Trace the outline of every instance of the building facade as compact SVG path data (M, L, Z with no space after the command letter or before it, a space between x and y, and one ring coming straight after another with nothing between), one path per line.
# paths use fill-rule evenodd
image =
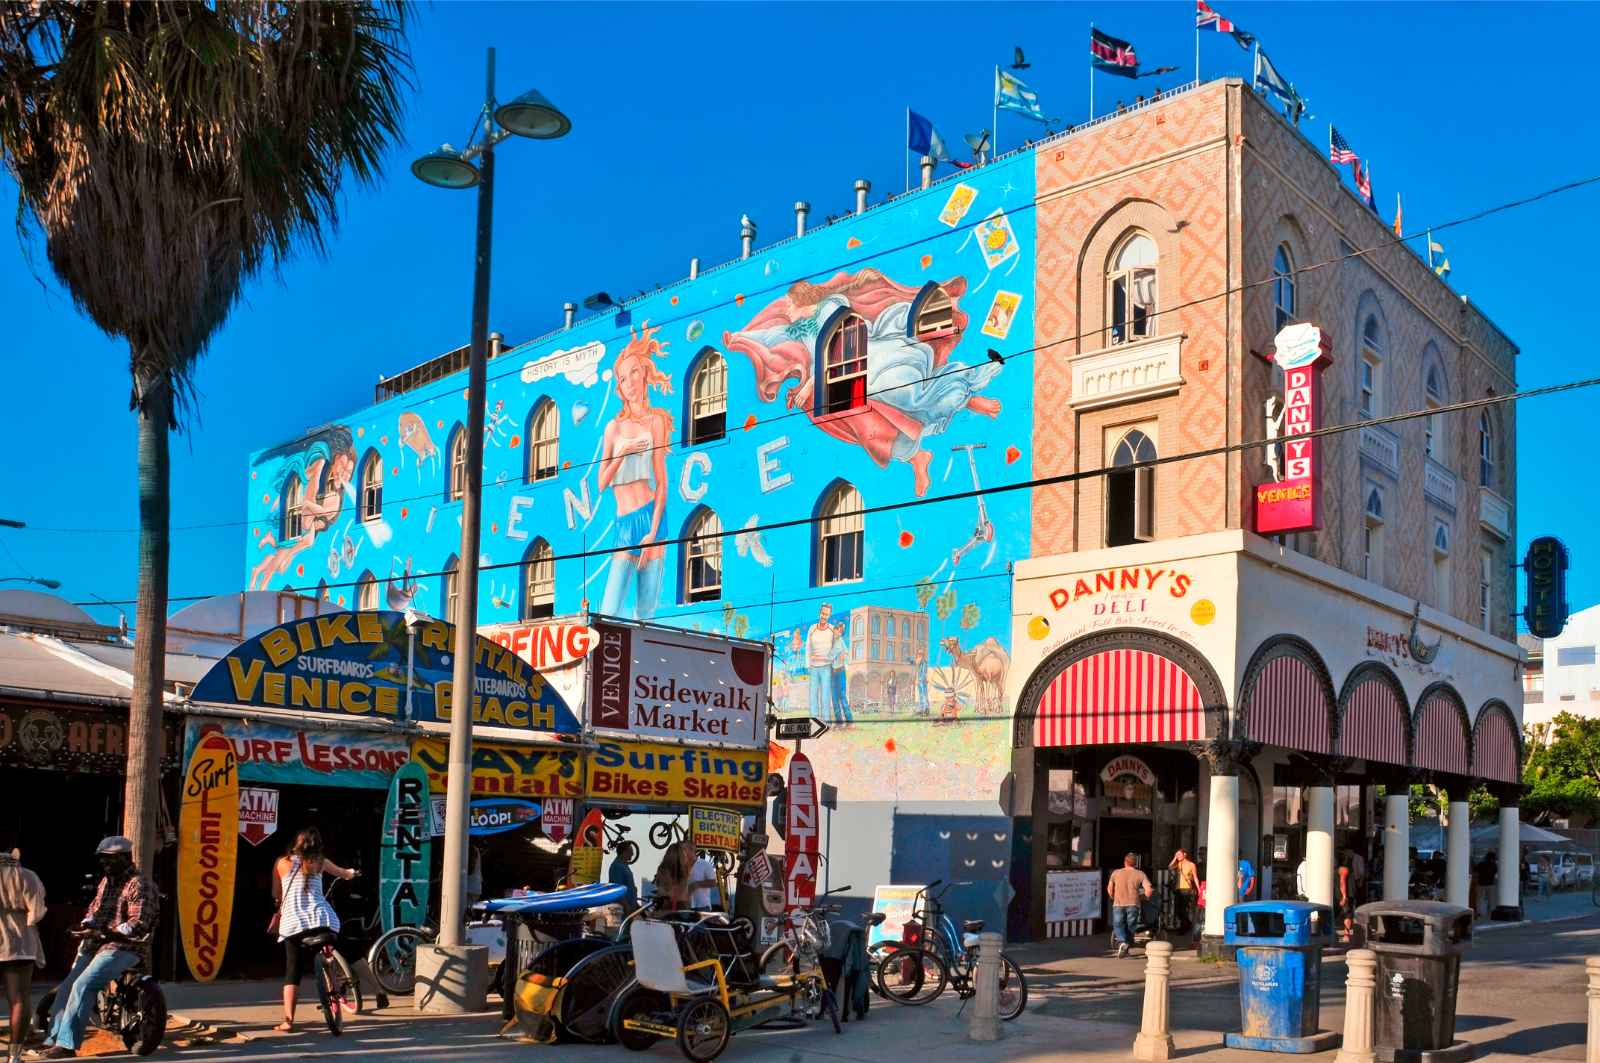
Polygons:
M1207 849L1212 897L1227 896L1235 853L1291 869L1302 852L1319 861L1317 896L1329 894L1335 824L1364 839L1378 823L1372 786L1429 774L1459 797L1478 778L1514 785L1521 738L1508 545L1515 539L1514 412L1509 405L1360 427L1322 440L1319 529L1269 540L1253 534L1254 495L1283 459L1263 442L1284 383L1268 359L1284 324L1313 323L1332 344L1321 387L1324 423L1355 423L1514 390L1514 344L1391 237L1315 146L1233 79L1183 89L763 249L533 342L490 352L480 622L487 624L587 610L767 640L774 646L773 703L836 724L807 748L821 779L840 788L831 873L863 893L879 882L960 881L951 907L1007 922L1015 938L1072 933L1094 926L1084 884L1127 851L1162 867L1176 846ZM465 378L455 354L382 382L374 405L251 457L246 572L252 588L320 588L339 605L448 613L456 592Z
M1563 712L1581 716L1600 716L1600 666L1596 660L1596 646L1600 644L1600 605L1572 613L1559 637L1541 640L1524 634L1521 638L1527 657L1523 680L1526 725L1537 734Z

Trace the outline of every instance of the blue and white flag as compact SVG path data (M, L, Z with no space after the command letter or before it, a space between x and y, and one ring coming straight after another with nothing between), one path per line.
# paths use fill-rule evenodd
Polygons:
M1296 125L1307 109L1307 101L1300 95L1295 87L1277 71L1264 50L1257 46L1255 56L1253 85L1257 92L1266 91L1276 96L1287 105L1292 119Z
M1041 109L1037 94L1013 75L996 67L995 72L995 93L994 106L998 109L1015 111L1029 118L1043 122L1047 120Z
M907 149L915 154L928 156L938 162L946 163L959 168L968 168L971 164L957 161L950 156L945 143L929 119L909 109L907 126L908 136Z

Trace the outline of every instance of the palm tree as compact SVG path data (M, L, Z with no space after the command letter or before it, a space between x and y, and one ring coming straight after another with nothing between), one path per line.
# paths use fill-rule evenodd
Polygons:
M0 154L20 190L19 229L42 233L49 264L78 307L105 332L128 342L132 388L130 406L138 420L138 598L124 824L142 867L150 868L156 851L169 547L168 432L179 430L196 403L192 375L198 359L239 298L244 282L269 265L276 269L299 248L319 252L338 221L338 196L347 175L371 185L389 146L399 138L403 89L410 87L404 8L398 3L283 2L279 0L77 3L70 0L0 0Z

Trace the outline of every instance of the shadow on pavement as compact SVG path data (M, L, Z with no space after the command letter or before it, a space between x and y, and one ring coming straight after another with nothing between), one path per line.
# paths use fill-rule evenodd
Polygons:
M1584 1046L1586 1039L1586 1027L1584 1023L1569 1022L1522 1029L1495 1040L1476 1042L1480 1053L1487 1054L1499 1051L1524 1055L1539 1055L1558 1049Z

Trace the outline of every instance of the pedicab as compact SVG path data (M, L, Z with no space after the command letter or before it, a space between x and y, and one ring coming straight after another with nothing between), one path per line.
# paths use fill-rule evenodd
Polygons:
M745 919L727 920L718 913L691 914L691 919L640 919L634 923L631 934L635 968L633 980L617 994L609 1020L615 1039L630 1050L643 1051L662 1039L673 1038L684 1056L695 1063L708 1063L723 1051L734 1033L781 1018L803 1022L827 1013L837 1035L841 1030L836 1004L819 968L812 967L781 974L762 974L750 948L751 928Z

